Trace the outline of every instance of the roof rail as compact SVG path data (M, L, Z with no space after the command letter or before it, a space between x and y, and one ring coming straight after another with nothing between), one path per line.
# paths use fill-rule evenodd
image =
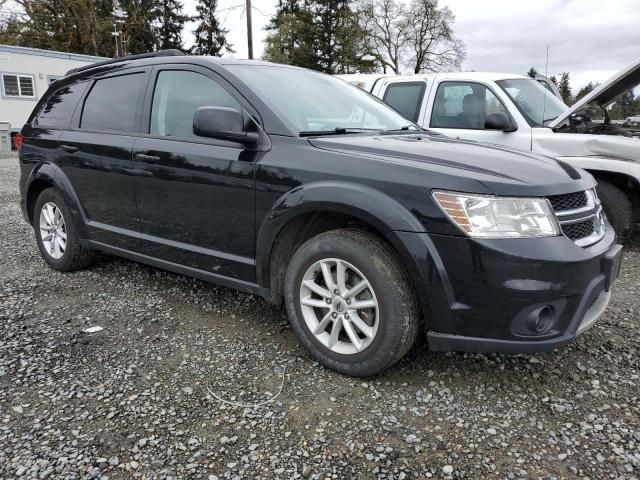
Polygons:
M90 69L126 61L133 60L158 57L180 56L184 56L185 54L179 50L175 49L169 49L167 50L162 50L154 52L138 54L121 57L115 59L98 62L72 69L66 72L66 76Z

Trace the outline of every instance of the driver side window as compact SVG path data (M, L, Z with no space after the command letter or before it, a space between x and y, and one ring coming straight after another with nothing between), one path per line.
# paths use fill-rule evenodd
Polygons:
M430 127L437 128L470 129L481 130L485 129L485 119L487 115L499 112L509 114L502 103L489 88L481 84L470 82L442 82L438 88L431 117Z
M194 137L193 130L193 119L197 108L208 106L219 107L230 107L240 110L240 104L217 82L202 74L189 71L168 70L159 72L155 87L152 106L150 131L151 135L187 138Z

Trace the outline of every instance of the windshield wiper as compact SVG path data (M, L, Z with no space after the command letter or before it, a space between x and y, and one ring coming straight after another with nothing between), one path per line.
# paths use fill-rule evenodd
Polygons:
M417 132L424 131L428 131L425 129L412 124L408 125L405 125L400 128L384 130L384 133L389 133L407 131L413 131Z
M299 136L303 137L308 136L315 136L336 135L340 135L360 133L372 131L378 131L381 129L365 128L353 128L341 127L337 127L332 130L306 131L299 132Z

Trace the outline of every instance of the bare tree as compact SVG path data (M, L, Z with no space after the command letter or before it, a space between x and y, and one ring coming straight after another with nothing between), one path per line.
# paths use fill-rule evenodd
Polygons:
M385 73L389 70L399 74L405 68L409 68L415 73L459 68L464 57L464 45L453 33L452 28L455 18L449 7L439 7L438 0L412 0L408 7L400 0L362 0L361 10L364 26L368 32L370 52L382 66Z
M384 72L386 73L388 69L395 73L400 73L403 56L409 44L407 18L407 13L405 5L394 0L365 0L361 8L364 21L364 27L368 32L369 46L372 54L382 66Z
M412 0L407 11L408 40L412 53L410 60L414 73L433 72L451 69L459 69L465 55L463 42L456 38L451 27L456 18L448 7L438 7L438 0Z

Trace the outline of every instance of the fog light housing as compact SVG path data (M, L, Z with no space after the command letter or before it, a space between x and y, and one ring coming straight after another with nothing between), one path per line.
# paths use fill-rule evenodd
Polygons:
M548 337L557 334L561 327L559 324L566 304L566 299L559 299L531 305L521 310L515 317L511 324L511 333L520 337Z
M537 309L530 313L525 324L529 329L538 334L546 333L551 327L553 325L555 317L555 310L551 305L546 305Z

